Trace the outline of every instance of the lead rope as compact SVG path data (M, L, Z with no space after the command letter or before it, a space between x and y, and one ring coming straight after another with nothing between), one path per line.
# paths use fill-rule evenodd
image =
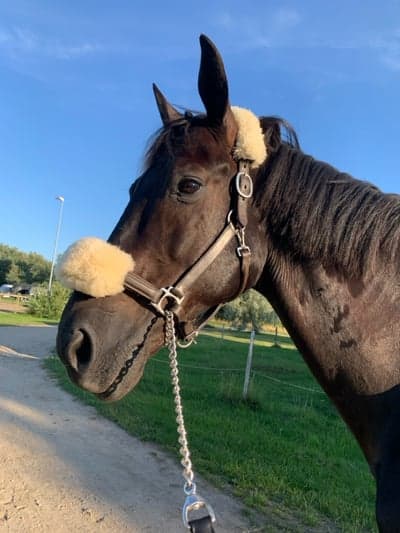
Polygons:
M185 527L194 533L214 533L212 525L215 521L215 515L212 508L200 495L196 493L196 485L194 482L194 477L188 444L185 426L180 392L178 363L177 358L177 346L175 333L174 314L166 309L165 314L166 321L165 326L165 343L169 350L169 357L171 372L171 380L173 388L177 427L177 431L179 435L178 441L181 446L179 451L182 457L181 462L183 469L182 475L185 480L183 489L186 497L182 511L182 519ZM189 514L202 509L206 510L208 514L200 518L190 520Z

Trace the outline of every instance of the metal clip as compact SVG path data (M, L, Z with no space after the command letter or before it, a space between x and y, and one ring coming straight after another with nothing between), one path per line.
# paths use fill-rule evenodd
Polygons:
M182 512L182 518L184 526L188 529L190 529L189 520L189 514L195 511L202 509L206 510L213 524L216 520L215 514L213 509L200 495L196 494L195 490L194 488L194 492L186 497Z
M242 257L251 254L251 250L249 246L245 244L245 229L244 227L239 229L236 233L238 241L239 241L239 245L236 249L236 250L238 257Z
M238 257L241 257L246 256L251 254L251 250L249 246L245 245L246 246L238 246L236 250Z

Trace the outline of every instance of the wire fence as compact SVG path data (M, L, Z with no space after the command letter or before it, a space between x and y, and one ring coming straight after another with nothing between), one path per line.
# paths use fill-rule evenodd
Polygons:
M217 374L220 376L224 374L230 374L234 373L243 375L244 384L243 391L243 397L247 397L248 379L261 378L277 385L321 396L326 396L323 390L293 383L288 380L283 380L269 374L265 371L255 370L252 366L251 357L249 363L249 357L252 351L253 343L259 346L274 346L274 342L262 340L265 335L258 339L255 334L251 335L247 339L243 336L237 337L234 332L226 329L220 330L212 329L201 333L204 335L214 337L216 341L228 341L235 340L248 346L248 355L247 364L240 367L221 367L215 366L195 365L182 362L179 362L179 368ZM289 337L278 346L284 349L295 349ZM151 358L155 363L163 365L169 365L168 360L163 360L157 357ZM246 369L249 373L246 377ZM244 354L246 349L244 346ZM247 388L246 385L246 378L247 380Z
M325 393L321 390L314 389L307 387L299 385L294 384L286 381L281 380L277 378L254 371L252 371L252 375L258 376L271 381L285 386L290 387L312 393L316 394L325 395Z

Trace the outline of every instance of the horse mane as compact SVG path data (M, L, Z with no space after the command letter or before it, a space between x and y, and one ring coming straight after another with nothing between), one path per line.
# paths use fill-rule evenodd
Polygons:
M283 118L263 116L260 121L268 151L268 158L259 170L255 193L255 203L261 210L275 245L296 261L320 261L327 267L332 266L342 273L357 279L372 266L379 253L384 253L390 261L394 260L399 248L400 232L400 196L385 194L372 184L354 178L348 174L340 172L329 164L321 162L302 152L295 130ZM173 152L172 147L182 145L190 139L189 127L193 125L207 127L207 116L186 110L182 117L161 128L152 137L145 158L145 169L155 165L161 160L160 153L165 151L170 157ZM218 132L210 131L217 136Z
M384 194L375 186L340 172L329 164L316 160L300 151L296 134L285 121L271 117L262 117L261 122L271 145L270 155L260 171L261 179L257 179L256 204L262 209L263 217L277 247L284 250L292 259L302 261L320 261L327 267L332 266L340 272L354 278L359 278L371 267L380 253L384 253L389 261L394 261L399 251L400 229L400 195ZM286 139L282 139L281 128L286 128Z

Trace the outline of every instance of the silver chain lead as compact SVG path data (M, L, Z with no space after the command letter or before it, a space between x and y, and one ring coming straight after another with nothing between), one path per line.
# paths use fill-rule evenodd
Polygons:
M179 435L178 441L180 444L181 463L183 467L182 475L185 480L184 488L184 492L186 496L182 511L182 517L183 523L186 528L191 529L190 515L201 510L202 512L206 511L211 524L215 522L216 518L213 509L200 495L196 493L196 485L193 481L194 477L188 444L185 426L180 392L178 362L177 359L177 346L175 332L174 316L171 311L165 310L165 342L169 350L169 357L171 372L171 379L173 387L177 427L177 431Z
M179 435L178 441L181 446L179 450L182 458L181 463L184 469L182 475L185 480L184 491L187 495L195 493L195 485L193 481L194 477L188 444L185 426L180 392L178 364L177 359L177 350L175 334L174 314L169 310L165 311L166 319L166 343L169 349L169 357L171 372L171 378L173 389L177 427L177 431Z

